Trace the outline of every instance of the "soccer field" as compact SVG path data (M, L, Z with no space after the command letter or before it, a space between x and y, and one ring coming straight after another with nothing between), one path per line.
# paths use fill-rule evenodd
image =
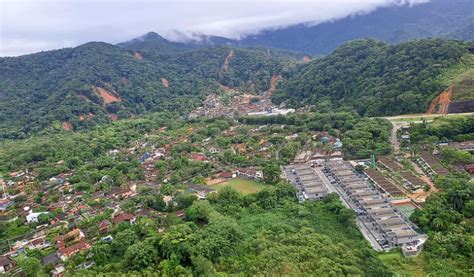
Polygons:
M231 187L240 192L243 194L249 194L258 192L265 188L267 185L250 180L238 178L234 178L222 183L210 186L215 189L219 190L227 186Z

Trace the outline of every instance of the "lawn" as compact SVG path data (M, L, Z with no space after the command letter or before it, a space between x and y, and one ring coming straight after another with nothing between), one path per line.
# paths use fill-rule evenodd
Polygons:
M210 186L218 190L223 188L224 187L229 186L240 192L245 195L258 192L265 188L267 185L250 180L238 178L234 178L222 183Z
M420 276L426 276L425 267L425 262L422 254L417 257L409 257L407 258L403 256L400 250L396 250L386 253L380 253L378 256L389 269L394 272L396 276L412 276L416 277Z

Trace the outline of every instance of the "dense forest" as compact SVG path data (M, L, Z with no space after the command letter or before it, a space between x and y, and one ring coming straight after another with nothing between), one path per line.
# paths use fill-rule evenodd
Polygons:
M436 79L438 75L460 62L472 45L455 41L434 39L411 42L393 46L371 40L355 41L342 46L328 56L302 65L300 54L273 49L213 47L175 51L161 50L155 51L145 48L138 52L104 43L94 42L77 47L45 52L13 58L0 58L0 110L0 138L23 138L44 130L53 131L63 129L74 130L87 129L98 123L105 123L118 118L127 118L148 112L176 111L184 114L199 106L205 96L214 93L222 93L221 85L252 93L260 93L269 90L272 77L279 75L283 76L272 99L278 104L283 102L294 107L312 103L320 113L335 110L356 110L359 114L373 116L419 112L424 111L430 100L446 86Z
M45 52L13 58L0 58L0 81L0 136L4 138L19 138L49 128L60 128L63 121L69 123L74 130L89 128L95 124L108 122L113 118L126 118L147 112L168 111L186 112L200 105L201 99L211 93L220 93L219 84L226 85L256 93L268 90L272 76L279 73L285 63L294 61L296 56L277 51L262 49L233 49L225 47L206 48L180 53L168 53L158 54L154 52L135 53L122 48L104 43L93 42L74 48ZM232 50L233 55L229 62L228 68L223 68L225 59ZM110 99L104 102L104 91Z
M411 113L418 113L426 111L429 103L433 97L446 88L437 78L446 70L462 61L462 57L473 50L472 44L456 41L450 41L438 39L431 39L404 43L397 45L390 45L372 40L359 40L348 43L340 47L330 55L301 66L288 74L274 95L273 100L277 103L286 102L291 105L302 105L307 104L316 105L316 109L327 109L328 104L337 109L355 109L359 114L368 116L391 115Z

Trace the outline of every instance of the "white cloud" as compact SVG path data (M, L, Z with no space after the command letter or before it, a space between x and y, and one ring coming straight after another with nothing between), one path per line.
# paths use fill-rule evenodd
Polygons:
M210 35L216 35L234 38L257 33L263 29L278 28L299 23L328 21L356 13L366 13L380 7L397 4L427 2L427 0L275 0L232 1L202 0L168 0L164 1L140 0L0 0L0 56L11 56L77 45L90 41L103 41L113 43L124 41L151 31L155 31L170 38L176 38L176 32L187 34L194 32Z

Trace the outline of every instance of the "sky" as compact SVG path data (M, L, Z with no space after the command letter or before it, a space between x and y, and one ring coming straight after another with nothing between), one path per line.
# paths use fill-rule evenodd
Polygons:
M47 50L76 46L91 41L100 41L115 43L126 41L152 31L156 32L171 40L180 40L191 37L195 34L216 35L235 39L254 34L265 29L275 29L300 23L316 24L341 18L351 15L368 13L378 8L403 4L415 4L430 1L427 0L239 0L81 0L0 0L0 56L15 56Z

